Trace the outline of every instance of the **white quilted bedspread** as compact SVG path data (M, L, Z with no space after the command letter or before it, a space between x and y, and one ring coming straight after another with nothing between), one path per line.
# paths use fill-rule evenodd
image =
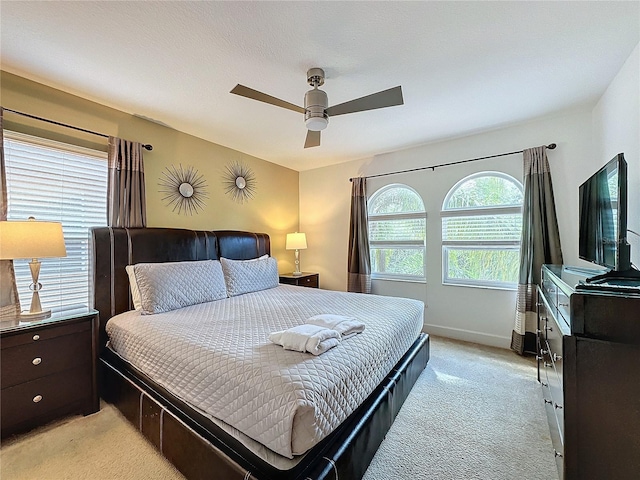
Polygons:
M107 327L112 349L155 381L212 418L220 419L279 454L289 458L303 453L325 437L347 417L369 395L417 338L423 326L424 303L400 298L348 293L281 285L275 288L192 306L169 312L144 316L134 310L109 319ZM338 346L319 356L287 350L268 341L269 333L304 323L308 317L324 313L345 315L357 318L367 325L364 332L344 341Z

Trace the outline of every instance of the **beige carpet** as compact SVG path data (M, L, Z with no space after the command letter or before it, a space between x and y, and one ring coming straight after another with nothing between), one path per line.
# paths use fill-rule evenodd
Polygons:
M520 358L512 352L432 337L430 361L414 388L365 475L365 480L413 479L556 480L557 476L539 385L535 379L535 364L529 359ZM183 479L181 475L167 462L120 415L111 405L104 403L99 413L86 417L75 417L43 428L26 435L4 442L0 451L0 477L4 480L48 480Z

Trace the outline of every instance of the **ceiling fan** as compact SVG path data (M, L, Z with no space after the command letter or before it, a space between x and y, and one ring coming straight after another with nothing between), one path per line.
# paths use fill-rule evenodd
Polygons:
M327 93L317 88L324 84L325 75L322 68L310 68L307 73L307 82L314 88L306 92L304 102L304 108L239 84L231 90L231 93L298 112L304 114L305 123L308 130L305 142L304 148L320 146L320 131L326 128L330 117L340 115L399 105L403 104L402 90L400 86L389 89L329 107Z

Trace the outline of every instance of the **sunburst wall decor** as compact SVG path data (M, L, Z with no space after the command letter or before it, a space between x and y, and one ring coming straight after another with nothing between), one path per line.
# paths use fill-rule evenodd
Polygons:
M192 215L197 213L204 208L205 204L204 200L208 197L206 180L203 175L198 172L198 170L191 166L183 168L181 164L177 166L166 167L159 180L160 192L165 195L162 199L166 206L171 207L174 212Z
M223 175L223 182L226 194L231 194L233 200L241 204L253 198L256 192L256 180L253 171L239 162L234 163L226 166L226 169Z

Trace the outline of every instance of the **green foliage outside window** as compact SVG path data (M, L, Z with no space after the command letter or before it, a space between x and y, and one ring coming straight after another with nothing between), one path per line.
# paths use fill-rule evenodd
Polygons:
M519 250L468 249L456 249L447 249L448 260L447 264L448 268L448 277L452 279L469 280L477 280L485 282L510 283L517 282L519 266Z
M512 182L500 176L482 176L474 178L468 180L457 187L454 193L450 196L445 209L506 206L521 205L523 200L523 194L520 188Z
M398 186L396 187L387 189L375 195L369 205L369 215L405 213L412 212L424 212L424 205L421 198L412 190L408 188Z
M408 275L421 277L424 276L424 249L413 249L371 248L372 267L372 271L389 274L402 275Z

